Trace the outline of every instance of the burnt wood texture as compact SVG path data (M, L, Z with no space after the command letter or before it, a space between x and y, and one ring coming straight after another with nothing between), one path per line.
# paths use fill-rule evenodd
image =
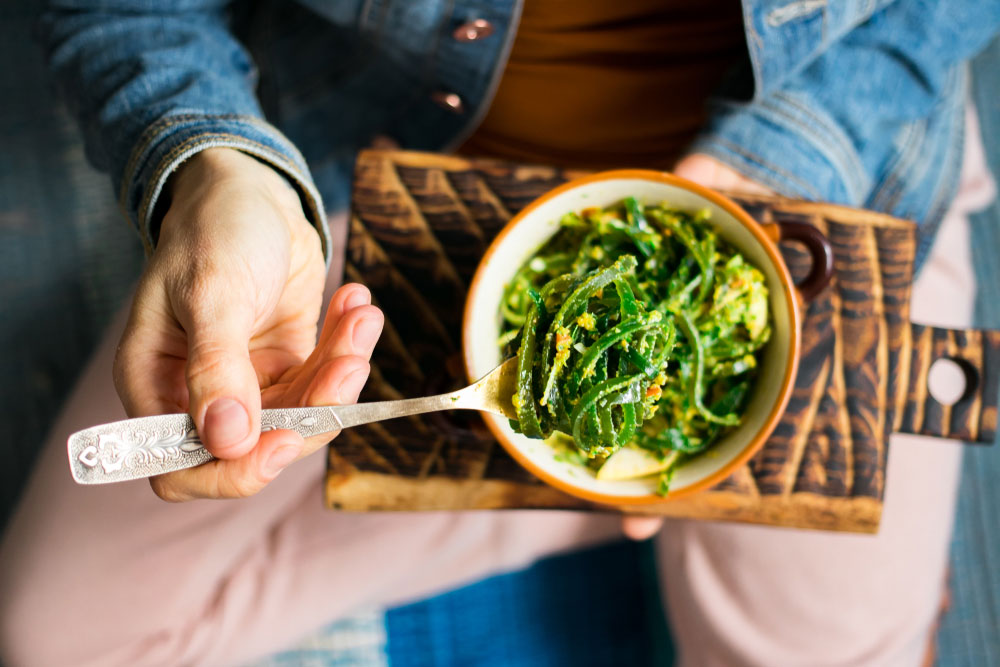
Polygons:
M917 230L912 223L869 211L770 197L735 198L760 222L799 221L816 226L832 241L836 271L831 285L806 307L801 361L795 388L784 417L763 449L745 466L709 491L636 511L676 517L742 521L796 527L863 532L876 532L881 514L889 434L898 431L990 443L995 435L1000 361L1000 333L949 330L910 324L908 310ZM366 284L386 316L385 333L374 353L372 377L359 400L374 401L439 393L466 384L460 355L462 314L467 286L486 247L510 217L539 195L582 173L412 152L370 151L360 154L356 168L345 277ZM330 444L326 496L328 507L349 511L538 508L617 510L573 498L540 482L510 458L475 413L458 411L388 421L346 430ZM943 356L957 360L969 378L964 396L952 406L941 405L926 391L929 366ZM797 244L782 244L786 261L797 280L809 273L809 255Z

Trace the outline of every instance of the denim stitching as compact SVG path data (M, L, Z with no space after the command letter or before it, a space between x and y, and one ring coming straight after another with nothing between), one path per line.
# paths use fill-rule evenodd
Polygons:
M716 142L728 150L759 166L772 172L784 178L787 182L797 184L801 192L808 193L812 199L820 199L822 198L818 192L807 183L798 179L797 177L774 165L755 154L749 152L722 136L712 136L710 141Z
M776 178L773 174L737 155L719 146L707 144L693 146L693 152L709 156L727 165L747 177L769 188L781 196L792 197L800 196L799 192L793 188L789 187L789 184Z
M952 161L951 168L960 172L961 168L961 162L964 156L965 118L964 112L965 104L961 104L956 111L958 128L954 131L957 135L949 146L946 155L950 155ZM939 187L937 192L929 208L928 218L932 219L938 215L942 215L950 204L950 197L946 196L947 187ZM958 85L962 93L960 97L964 102L969 96L969 71L967 65L963 65L959 74L959 81Z
M306 161L297 148L269 123L254 116L243 114L212 114L182 113L162 117L149 126L144 133L145 139L136 145L126 169L119 194L119 203L123 210L128 211L131 190L138 175L138 164L147 148L169 128L191 121L224 121L251 126L263 131L291 154L296 169L305 167Z
M794 175L777 167L767 163L762 159L753 155L743 153L743 149L737 146L728 140L724 140L728 143L728 148L733 151L755 161L787 179L789 182L797 183L802 191L810 193L811 198L816 199L822 199L817 190L806 182L798 178ZM787 128L787 124L780 122L783 118L775 118L773 113L770 114L760 113L767 110L760 106L755 108L760 117L790 130L797 135L807 140L809 144L815 147L812 141L808 141L808 135L797 132L795 128ZM827 157L825 153L817 148L820 153ZM835 164L831 163L831 166L836 170ZM716 137L721 141L724 137Z
M169 115L155 121L144 130L130 156L122 175L122 179L119 190L119 209L125 218L129 220L141 239L147 256L152 253L152 247L151 240L147 240L147 235L142 227L141 218L136 214L134 221L131 209L131 194L137 175L138 165L148 148L161 131L179 122Z
M903 131L908 133L900 142L905 147L897 153L896 157L885 171L885 176L882 184L869 198L870 206L879 210L889 210L894 208L899 198L898 193L903 190L905 181L913 163L922 158L926 135L928 121L923 119L909 124ZM967 88L967 70L962 67L957 67L950 72L943 88L942 98L928 116L932 117L941 111L941 107L950 103L955 90Z
M772 27L779 27L789 22L809 16L822 9L827 5L826 0L800 0L778 8L777 8L768 13L765 20L768 25Z
M165 115L161 117L148 126L139 137L125 168L124 174L128 174L129 170L134 168L142 153L153 141L156 136L164 129L185 122L196 120L219 120L241 122L260 127L274 133L275 129L270 123L256 116L245 114L184 112ZM289 146L295 156L301 158L297 149L288 141L284 140Z
M136 166L163 126L170 126L173 116L164 116L151 123L141 134L131 152L122 174L122 179L119 190L119 202L122 209L127 209L128 193L136 170Z
M942 220L955 195L959 183L961 168L961 162L964 157L964 146L958 147L958 151L954 145L949 147L949 155L948 160L951 166L948 170L951 174L950 178L941 178L934 198L918 228L918 239L914 262L916 276L920 269L940 226ZM964 144L965 133L964 114L959 122L960 126L956 132L958 142Z
M329 265L330 259L329 231L326 217L321 204L321 199L313 184L305 179L299 169L282 154L268 146L239 135L222 134L218 136L229 140L226 141L203 141L198 143L199 148L220 147L230 147L239 149L264 161L273 167L281 170L297 184L306 196L306 202L320 236L322 248L326 264ZM144 220L144 226L148 233L151 220ZM162 188L166 179L164 176L158 189ZM175 158L177 165L184 160ZM147 215L153 210L147 207Z
M789 95L776 92L770 99L762 103L761 107L768 110L794 124L802 135L827 158L838 172L841 180L844 184L852 201L860 201L869 189L868 184L851 177L857 174L864 174L864 168L854 148L836 125L829 122L807 106L802 104ZM783 101L816 123L817 128L806 124L775 102ZM818 129L826 130L823 134L816 131Z
M963 114L959 122L960 126L956 132L956 140L960 145L957 151L954 145L950 147L950 178L944 179L940 182L934 199L918 230L918 241L914 261L914 276L918 275L935 236L939 230L941 222L957 191L961 175L961 162L964 157L964 141L966 131Z
M916 276L920 269L940 226L941 221L952 201L958 188L964 156L964 146L966 130L965 121L965 111L969 103L969 79L970 73L967 64L961 66L958 75L960 91L958 97L961 101L955 111L957 120L952 139L947 148L945 160L949 163L940 170L947 177L937 179L937 189L919 230L918 241L914 263Z
M162 187L159 181L167 167L175 158L179 154L189 149L193 145L205 141L209 137L219 137L224 135L218 134L201 134L183 141L171 149L162 157L150 178L143 196L137 209L137 215L139 223L144 235L151 235L147 219L148 209L153 200L157 198Z
M957 121L949 126L949 135L954 135L957 131L959 144L951 143L947 144L945 151L945 156L957 154L959 162L956 167L960 170L962 156L964 152L964 144L962 143L964 135L964 116L965 104L969 97L969 71L966 63L952 69L946 82L940 106L944 106L942 114L957 117ZM942 195L942 191L940 188L929 206L929 210L933 209ZM926 179L926 170L930 168L929 162L926 166L920 179ZM951 202L944 202L945 209ZM939 185L941 179L935 179ZM942 174L945 168L942 164Z
M902 149L898 151L889 168L885 170L881 183L873 195L869 197L869 206L876 210L892 210L899 198L898 194L904 187L905 175L914 161L921 155L926 138L926 120L920 120L909 124L906 129L907 134Z
M839 125L824 118L817 113L816 109L802 102L795 96L786 92L778 91L771 97L775 100L783 100L821 126L827 129L832 140L837 143L843 152L843 157L851 164L845 165L849 173L864 173L864 168L856 149ZM867 190L864 183L860 183L858 190Z
M138 170L138 163L142 161L146 151L165 130L179 124L192 120L206 117L202 114L183 113L162 116L151 124L144 130L132 151L123 173L119 195L120 205L127 210L130 190Z
M151 229L151 214L152 206L158 198L167 179L174 169L170 169L171 166L175 167L181 163L175 161L178 156L182 156L186 159L203 149L208 147L209 141L203 135L181 143L170 151L164 156L149 182L146 193L138 209L138 219L141 227L144 244L150 254L154 248Z
M743 19L746 37L747 49L755 79L755 87L753 99L757 101L763 98L764 92L764 75L763 64L761 60L761 54L763 50L763 41L756 29L754 23L754 16L750 11L745 1L743 7Z
M311 182L304 178L297 166L281 153L270 147L242 136L228 133L206 133L191 137L172 149L161 159L148 184L147 191L139 208L139 221L144 246L150 255L153 249L150 218L154 202L159 196L167 178L177 166L192 155L205 149L213 147L230 147L240 149L286 172L302 190L306 195L307 204L320 237L326 264L330 263L329 231L325 213L322 209L320 196Z
M908 146L922 143L922 121L913 121L903 125L900 131L900 140L893 145L898 146L883 173L882 181L869 197L870 206L880 198L893 180L894 176L903 160Z
M146 217L152 199L159 194L160 186L154 185L164 176L163 172L168 168L169 163L175 160L177 155L186 150L191 144L206 141L212 138L224 138L241 136L223 132L199 134L185 140L170 150L167 154L160 158L159 162L151 177L147 186L147 190L138 208L139 220L142 224L144 229L148 229ZM244 137L244 140L257 146L263 146Z
M901 140L902 148L898 150L894 158L884 172L882 183L869 198L870 206L879 210L890 210L898 199L897 193L903 189L903 182L911 166L922 154L926 137L928 120L925 118L908 124L902 131L906 133Z

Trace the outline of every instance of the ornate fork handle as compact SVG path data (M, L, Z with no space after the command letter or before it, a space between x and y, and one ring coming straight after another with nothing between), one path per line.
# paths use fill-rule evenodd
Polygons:
M73 479L82 484L99 484L143 478L192 467L208 462L214 458L202 445L190 416L186 414L171 414L107 423L74 433L68 440L68 456ZM452 408L480 408L478 401L474 406L462 392L421 398L340 406L304 408L271 409L261 411L262 430L287 429L295 430L306 438L378 420Z

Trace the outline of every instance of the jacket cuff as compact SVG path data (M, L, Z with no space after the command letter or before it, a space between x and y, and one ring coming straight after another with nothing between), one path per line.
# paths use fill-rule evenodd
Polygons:
M325 261L329 267L331 248L330 236L322 200L303 157L291 142L273 126L256 117L241 115L214 115L178 113L163 117L148 127L138 141L122 174L119 196L119 203L123 211L139 232L147 255L152 254L158 234L157 204L169 177L181 164L199 152L209 148L224 147L240 150L268 164L282 174L299 193L305 214L320 235Z
M857 206L863 202L870 188L864 167L853 145L838 124L824 113L793 94L779 93L761 102L748 105L727 105L717 109L702 132L691 145L689 152L707 154L725 163L749 177L786 196Z

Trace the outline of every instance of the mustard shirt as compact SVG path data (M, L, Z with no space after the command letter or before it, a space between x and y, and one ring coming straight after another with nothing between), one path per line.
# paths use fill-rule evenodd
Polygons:
M516 38L494 99L481 125L459 150L464 153L538 163L595 168L630 167L669 168L694 137L706 117L705 103L725 74L746 53L740 0L526 0Z

